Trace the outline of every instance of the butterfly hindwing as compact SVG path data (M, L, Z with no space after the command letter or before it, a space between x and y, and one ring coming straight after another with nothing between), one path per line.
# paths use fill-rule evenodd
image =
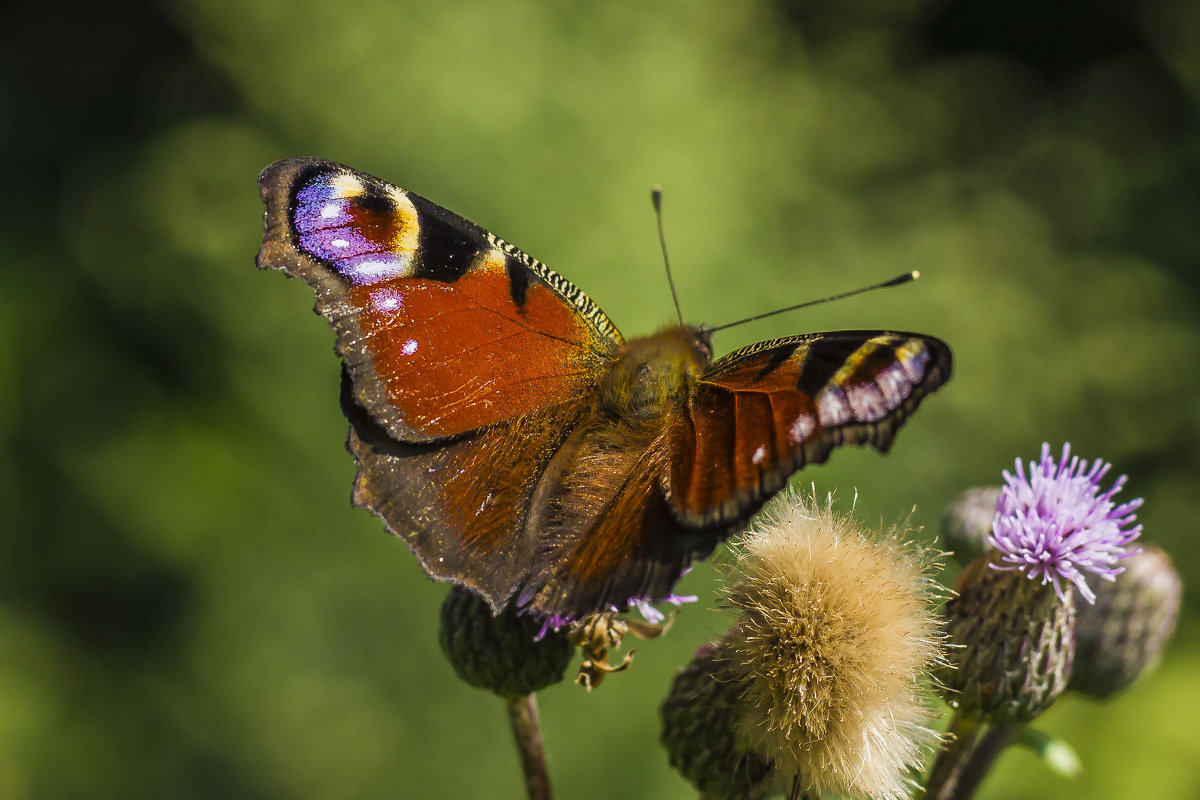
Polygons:
M397 442L355 403L344 376L342 406L351 424L347 446L359 465L353 495L356 504L371 510L384 520L389 531L405 540L431 578L454 581L474 589L499 608L527 583L538 544L530 518L534 494L543 473L585 411L577 402L542 408L451 440L417 444Z
M950 378L950 349L937 338L913 334L876 331L844 331L803 335L759 343L734 352L711 364L694 384L676 421L670 445L671 457L664 478L675 514L694 527L716 524L744 516L785 485L789 476L804 466L825 461L834 447L843 444L867 444L886 452L897 429L924 398Z
M260 267L276 267L309 283L317 293L317 311L329 320L337 335L337 349L349 372L355 401L398 441L421 442L456 436L542 407L575 399L594 385L610 351L621 342L620 334L600 309L577 288L539 262L472 223L412 193L342 165L309 159L289 159L267 167L259 181L266 204L266 235L258 260Z

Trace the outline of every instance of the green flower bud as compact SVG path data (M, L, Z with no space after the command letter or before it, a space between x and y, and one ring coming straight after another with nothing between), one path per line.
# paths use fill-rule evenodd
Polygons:
M1068 687L1089 696L1104 698L1129 686L1142 674L1152 668L1173 631L1181 603L1181 579L1167 555L1157 547L1147 547L1121 562L1125 569L1112 583L1102 582L1097 586L1095 604L1078 603L1076 627L1076 663Z
M699 650L691 663L677 674L670 693L661 708L662 741L671 763L704 797L752 800L764 796L773 772L771 764L753 752L737 733L738 724L745 707L739 697L744 687L725 672L716 647L708 645Z
M965 566L989 549L988 538L992 532L992 527L1001 491L1000 487L983 487L968 490L962 493L947 511L942 520L945 546L951 552L958 563Z
M525 696L562 680L563 673L572 658L574 649L565 631L543 630L543 623L535 618L521 614L509 605L497 616L485 600L468 589L454 585L442 606L439 639L443 652L461 679L472 686L488 690L502 697Z

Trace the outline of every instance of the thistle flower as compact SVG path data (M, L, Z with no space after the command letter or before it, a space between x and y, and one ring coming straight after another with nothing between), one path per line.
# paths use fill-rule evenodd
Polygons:
M996 569L1021 571L1031 579L1040 578L1043 584L1051 583L1061 600L1068 596L1063 584L1069 580L1090 604L1096 595L1086 581L1085 571L1109 580L1122 571L1115 563L1135 552L1127 548L1141 533L1141 525L1129 527L1137 517L1133 512L1143 504L1140 498L1116 506L1111 499L1126 484L1126 476L1120 476L1107 491L1100 492L1100 482L1112 465L1097 458L1089 467L1077 457L1070 457L1070 444L1065 444L1058 463L1051 458L1049 444L1043 444L1040 464L1030 462L1027 476L1020 458L1016 462L1016 475L1003 471L1005 485L998 500L990 544L1001 553Z
M737 549L740 580L726 594L740 617L719 645L719 656L727 662L729 675L740 682L745 710L738 725L744 739L782 775L797 777L799 789L815 797L827 793L848 797L907 798L911 787L908 775L937 739L922 683L928 669L943 660L942 634L932 605L939 593L928 575L930 560L914 546L903 542L899 528L873 536L859 531L848 517L834 514L829 498L823 506L803 502L791 493L773 505Z

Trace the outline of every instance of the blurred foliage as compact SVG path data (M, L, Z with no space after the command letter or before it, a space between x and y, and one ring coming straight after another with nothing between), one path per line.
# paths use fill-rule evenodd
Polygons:
M1131 474L1128 496L1145 495L1146 537L1172 553L1187 583L1199 577L1196 484L1200 471L1200 318L1200 6L1184 1L895 0L625 3L191 2L10 4L0 13L0 144L7 179L0 200L0 403L3 534L0 538L0 798L320 798L521 796L500 701L457 683L436 646L438 587L369 514L347 508L354 465L344 451L331 335L303 285L253 270L262 217L254 178L273 159L300 154L339 159L413 189L483 224L567 274L634 335L672 318L646 191L656 181L666 186L666 224L685 314L714 324L920 268L926 278L912 286L763 321L720 335L718 350L807 329L885 327L933 332L956 348L956 378L910 422L890 456L851 451L801 475L872 518L897 519L916 503L918 522L934 527L944 505L968 485L995 483L1012 459L1064 441ZM983 797L1197 797L1200 721L1180 709L1200 705L1197 598L1190 596L1178 636L1158 673L1109 705L1064 699L1044 724L1079 749L1087 774L1073 785L1013 753L984 787ZM683 583L703 599L595 695L559 685L541 700L553 775L561 797L692 797L658 748L656 707L676 670L722 623L712 611L714 571L705 565Z

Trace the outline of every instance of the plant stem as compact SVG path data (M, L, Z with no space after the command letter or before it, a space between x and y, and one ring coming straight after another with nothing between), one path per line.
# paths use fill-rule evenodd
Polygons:
M987 731L979 741L969 759L959 774L955 798L969 798L975 791L995 759L1008 743L1013 733L1019 727L1016 723L997 726Z
M545 753L538 724L538 716L536 700L533 694L523 696L508 697L505 702L514 739L520 760L529 800L552 800L553 796L545 758Z
M925 793L920 796L927 800L964 800L969 795L961 794L959 788L966 769L972 758L979 740L983 732L983 725L977 721L966 719L960 714L956 714L951 724L949 732L952 736L935 761L928 778Z

